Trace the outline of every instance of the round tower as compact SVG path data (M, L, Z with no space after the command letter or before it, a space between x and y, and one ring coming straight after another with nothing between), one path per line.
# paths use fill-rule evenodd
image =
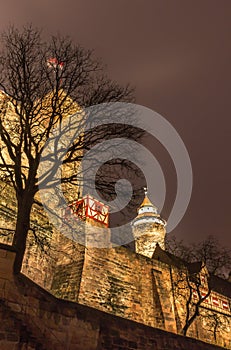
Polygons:
M135 241L135 251L140 254L144 255L151 258L154 252L157 242L163 250L165 248L166 222L158 213L158 208L152 204L147 195L147 189L145 189L145 197L141 205L138 210L138 214L136 218L132 221L132 228Z

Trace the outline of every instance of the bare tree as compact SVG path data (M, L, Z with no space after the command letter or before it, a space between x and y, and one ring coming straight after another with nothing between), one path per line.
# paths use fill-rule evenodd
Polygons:
M227 332L227 329L229 329L230 317L229 315L219 313L212 310L206 311L208 310L203 310L201 313L204 323L203 325L207 332L212 334L212 341L215 343L223 345L220 341L219 343L219 338L218 336L220 333Z
M167 249L167 253L170 258L170 262L177 268L172 268L173 274L173 287L174 293L185 309L185 316L182 331L183 335L187 335L189 328L198 317L204 317L205 313L201 311L203 305L203 311L207 306L208 300L216 283L214 283L214 279L216 278L222 281L220 277L224 278L224 274L227 274L231 267L231 253L229 249L220 245L218 240L211 236L200 243L189 245L184 244L182 241L178 241L174 238L168 240L166 245ZM213 312L210 311L210 320L213 319L214 330L215 334L220 325L221 318L216 317L216 319L212 317ZM223 281L224 285L229 282ZM211 309L209 305L207 309Z
M2 35L2 50L0 54L0 85L3 91L0 102L0 144L1 148L0 163L1 176L4 181L10 181L15 191L17 203L17 218L13 243L17 251L14 268L15 274L20 271L25 250L27 237L30 226L30 216L36 193L46 185L48 179L57 168L58 158L55 166L46 174L42 178L38 179L38 169L46 142L52 135L53 128L61 127L64 118L71 114L76 113L79 120L79 130L84 130L81 108L104 102L131 101L132 91L129 86L123 87L107 78L104 73L104 68L100 62L94 58L93 52L74 45L70 38L58 36L51 37L50 41L44 41L39 30L27 25L22 31L12 27ZM63 163L78 163L81 159L84 150L89 149L93 134L89 132L86 136L81 135L73 143L69 150ZM78 178L64 177L64 182L71 181L78 183ZM105 129L96 137L104 137ZM108 127L107 131L108 135L114 133Z

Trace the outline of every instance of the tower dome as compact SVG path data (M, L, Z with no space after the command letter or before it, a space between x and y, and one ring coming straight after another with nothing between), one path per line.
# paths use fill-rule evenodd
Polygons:
M143 201L139 208L137 217L133 220L132 224L132 228L135 241L135 248L137 253L150 257L152 257L157 243L161 246L162 250L165 247L164 243L166 232L165 228L167 223L158 213L158 209L149 199L147 193L147 189L145 189L145 196Z

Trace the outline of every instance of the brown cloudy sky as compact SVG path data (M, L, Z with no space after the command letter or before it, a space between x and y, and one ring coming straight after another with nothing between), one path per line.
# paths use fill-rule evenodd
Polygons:
M0 27L2 31L9 23L20 25L28 21L43 27L48 34L58 30L65 34L70 34L76 41L89 48L94 48L97 54L107 65L110 76L122 83L130 82L136 89L136 102L155 110L171 122L181 136L188 150L192 162L194 177L194 186L190 205L184 218L175 231L181 237L200 237L213 234L221 238L222 242L231 246L231 221L230 206L231 188L230 184L231 174L230 154L231 142L231 122L230 118L231 106L230 90L231 84L231 20L231 0L225 0L102 0L61 0L19 1L9 0L1 2ZM168 165L163 164L163 169L168 170Z

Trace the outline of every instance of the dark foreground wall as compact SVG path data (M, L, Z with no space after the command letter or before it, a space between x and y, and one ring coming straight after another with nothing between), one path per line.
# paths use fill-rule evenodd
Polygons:
M118 349L131 350L175 350L179 349L190 350L214 350L220 348L189 338L183 337L118 317L79 304L57 299L26 278L22 274L16 277L12 273L12 267L15 255L14 251L10 250L3 246L0 246L0 346L0 350L26 350L114 350Z
M106 318L102 318L100 323L101 333L99 339L99 347L96 349L102 349L106 350L113 349L119 349L160 350L179 350L177 349L186 350L210 350L221 349L221 348L198 341L195 339L182 337L178 335L149 327L129 321L119 319L119 318L107 321Z

